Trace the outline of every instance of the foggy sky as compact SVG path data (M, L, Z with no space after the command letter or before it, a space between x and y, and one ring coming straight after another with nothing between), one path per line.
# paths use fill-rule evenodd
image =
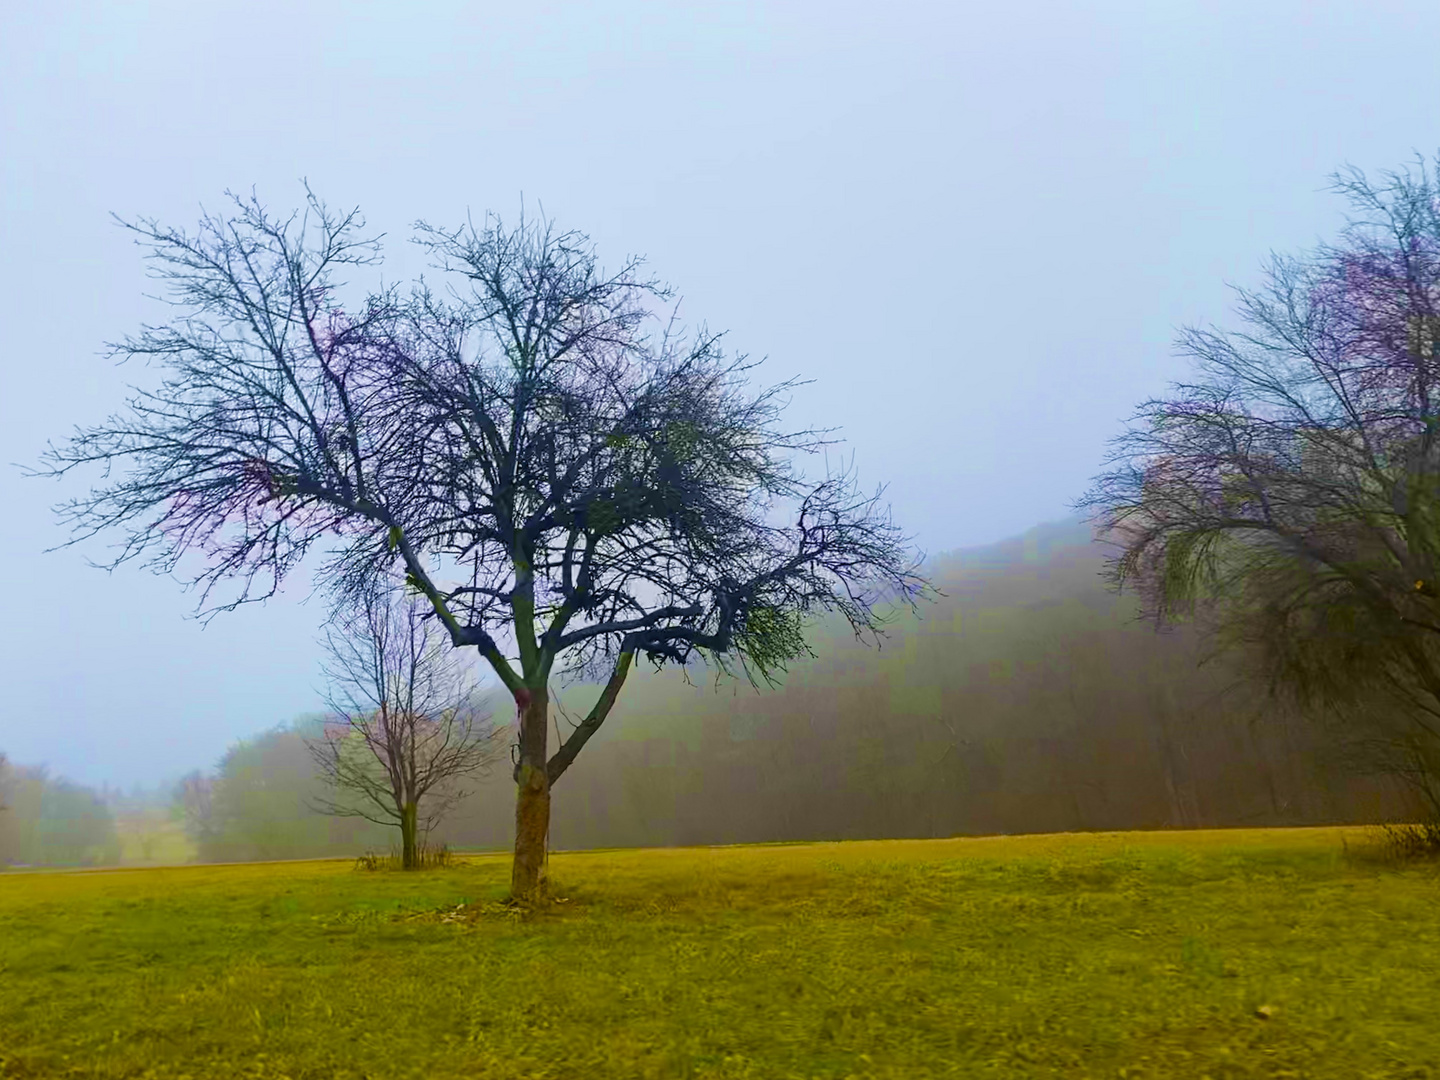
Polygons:
M1227 282L1252 283L1267 252L1299 250L1336 231L1341 205L1323 191L1326 174L1345 163L1381 170L1438 147L1440 6L1430 3L854 3L717 4L151 3L3 5L0 20L0 322L5 330L0 404L0 478L0 749L86 782L150 782L214 761L232 740L319 707L316 631L324 606L299 579L278 599L199 626L178 583L131 569L108 575L87 565L104 545L43 554L63 538L48 507L83 488L23 478L9 463L35 463L46 442L120 407L125 384L148 376L105 361L101 346L157 316L138 251L109 219L111 212L189 226L228 189L255 190L275 210L298 204L302 176L332 205L359 205L389 235L387 279L421 270L403 240L416 217L447 225L492 209L514 216L523 200L594 236L607 263L637 252L682 294L685 316L729 331L731 348L767 358L766 377L815 379L795 397L795 420L841 428L866 483L887 482L897 517L931 553L988 542L1068 513L1130 408L1183 371L1168 346L1178 323L1228 320Z

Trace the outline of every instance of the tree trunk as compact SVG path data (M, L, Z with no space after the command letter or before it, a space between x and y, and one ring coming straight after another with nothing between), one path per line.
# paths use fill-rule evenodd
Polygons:
M407 870L416 869L418 865L417 832L418 807L416 803L410 802L402 807L400 824L402 836L402 869Z
M533 899L544 891L550 811L550 797L547 771L548 693L544 687L516 694L520 725L520 757L517 773L516 827L511 894L517 900Z

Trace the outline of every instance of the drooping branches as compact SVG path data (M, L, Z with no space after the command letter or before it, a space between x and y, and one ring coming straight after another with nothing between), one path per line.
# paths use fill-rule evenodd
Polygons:
M76 435L47 454L48 471L56 476L88 464L101 467L105 481L59 509L80 540L102 533L121 538L110 565L140 558L162 573L176 571L185 554L199 555L192 577L209 604L215 585L236 581L238 592L215 602L217 608L266 597L318 540L385 529L403 509L409 488L392 446L394 426L381 379L401 308L390 293L362 298L354 312L343 309L336 273L378 262L378 244L362 236L359 213L333 214L312 196L305 212L277 222L253 199L233 198L231 217L205 216L194 234L143 220L126 224L147 251L151 271L178 315L112 346L114 356L156 365L165 377L157 389L134 389L125 411Z
M1113 569L1118 580L1138 585L1162 618L1200 610L1212 615L1223 640L1242 644L1272 683L1313 704L1351 708L1379 694L1402 704L1419 730L1439 733L1440 707L1440 414L1440 190L1422 162L1375 185L1355 170L1335 177L1335 189L1349 200L1354 215L1339 241L1303 258L1272 258L1262 290L1238 292L1243 331L1189 329L1179 348L1196 363L1196 378L1141 406L1086 502L1122 549Z

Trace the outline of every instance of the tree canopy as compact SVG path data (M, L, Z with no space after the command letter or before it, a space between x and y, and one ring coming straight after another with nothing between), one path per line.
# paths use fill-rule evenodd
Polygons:
M793 383L752 386L756 362L724 352L719 335L681 325L663 287L633 258L606 272L586 236L527 218L511 229L496 219L450 231L420 224L415 235L447 285L352 292L339 275L379 263L380 249L356 211L335 214L312 195L304 211L277 220L255 198L235 198L229 216L205 216L194 234L146 220L130 223L177 315L114 346L118 356L159 362L165 375L158 389L135 390L127 409L49 451L51 473L99 465L105 475L91 491L61 508L80 539L104 532L122 536L115 563L139 558L166 572L189 569L210 611L265 597L315 547L325 551L324 581L343 595L394 572L426 599L454 645L476 647L520 709L515 890L531 893L542 879L549 790L608 714L637 654L661 665L703 658L766 680L804 650L804 619L819 611L840 612L858 635L878 632L884 602L911 602L923 586L916 561L876 492L861 492L849 468L809 479L799 465L829 442L825 432L787 428L782 417ZM550 755L547 695L552 672L608 678L596 705Z

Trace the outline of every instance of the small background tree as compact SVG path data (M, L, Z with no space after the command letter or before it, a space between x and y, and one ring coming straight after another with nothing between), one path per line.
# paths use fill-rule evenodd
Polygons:
M187 774L177 782L172 793L172 813L181 822L187 836L201 848L213 840L216 828L214 809L214 778L197 769Z
M376 581L352 594L325 636L332 717L309 745L315 761L332 794L318 804L324 812L340 816L356 816L400 830L402 867L408 870L420 867L420 842L503 751L497 737L500 733L476 704L475 685L443 631L438 629L428 600L405 595L390 582Z

